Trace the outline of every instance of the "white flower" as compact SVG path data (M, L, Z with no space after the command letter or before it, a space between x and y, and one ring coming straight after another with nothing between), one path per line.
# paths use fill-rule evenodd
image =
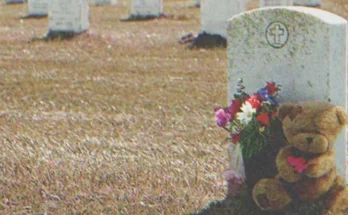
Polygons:
M247 124L249 123L252 118L254 112L255 113L256 113L256 109L254 108L252 108L252 106L249 102L245 102L241 108L242 112L238 112L237 115L237 119L241 121L241 123L246 125Z

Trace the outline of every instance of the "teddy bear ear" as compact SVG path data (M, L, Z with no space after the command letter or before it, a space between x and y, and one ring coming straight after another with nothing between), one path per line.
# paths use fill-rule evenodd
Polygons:
M277 115L280 120L283 121L286 116L287 116L292 120L300 113L302 112L302 107L300 105L291 103L285 103L281 105L280 105L278 109Z
M341 125L346 125L348 122L347 115L344 109L340 107L336 107L336 113L338 120Z

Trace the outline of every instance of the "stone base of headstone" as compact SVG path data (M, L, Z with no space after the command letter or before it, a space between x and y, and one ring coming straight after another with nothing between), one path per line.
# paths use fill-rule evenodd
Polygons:
M89 0L88 3L89 1L89 5L94 6L98 6L109 5L113 5L117 4L117 0Z
M187 7L192 8L200 8L201 7L200 4L192 4L194 5L190 5Z
M88 30L80 32L66 31L55 31L49 30L44 36L40 37L35 37L34 40L56 40L54 39L64 40L71 39L76 36L82 34L86 32Z
M158 16L150 15L143 16L141 15L130 15L129 17L121 19L121 21L143 21L156 19L167 18L173 18L173 16L171 15L165 14L163 13Z
M227 40L223 37L219 35L215 34L209 34L205 32L202 32L197 35L190 33L182 37L179 42L181 44L188 44L187 48L206 48L221 47L226 48L227 46Z
M293 5L296 6L309 7L320 8L321 0L293 0Z
M32 18L37 19L44 18L48 16L46 13L46 15L42 14L28 14L24 16L19 17L22 19L28 19Z
M6 0L6 2L4 3L9 4L17 4L26 3L26 0Z
M195 1L191 7L200 8L201 4L200 0L195 0Z
M307 7L317 8L321 8L321 4L307 5L301 5L303 4L299 5L301 4L295 4L294 2L294 6Z

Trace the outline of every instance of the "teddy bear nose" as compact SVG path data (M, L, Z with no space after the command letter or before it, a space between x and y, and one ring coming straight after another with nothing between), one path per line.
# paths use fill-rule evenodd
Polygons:
M308 144L312 143L313 142L313 138L309 137L307 137L306 140Z

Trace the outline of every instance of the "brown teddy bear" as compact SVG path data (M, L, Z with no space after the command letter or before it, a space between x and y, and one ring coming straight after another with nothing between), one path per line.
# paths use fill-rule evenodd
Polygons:
M313 202L322 198L327 204L327 208L335 215L348 215L348 189L345 184L345 180L337 174L335 164L334 144L339 134L347 123L347 118L344 109L326 103L318 102L302 102L300 103L286 103L279 106L277 114L282 123L283 130L288 142L288 146L282 147L276 158L276 164L278 171L278 175L273 179L262 179L253 187L253 198L256 204L263 210L280 210L284 208L294 199L309 202Z

